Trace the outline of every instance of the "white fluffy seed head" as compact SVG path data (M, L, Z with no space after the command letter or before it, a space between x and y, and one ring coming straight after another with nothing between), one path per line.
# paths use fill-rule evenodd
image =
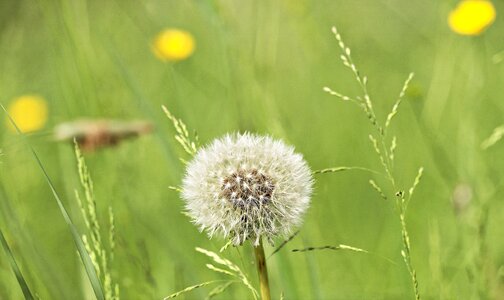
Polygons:
M302 223L303 216L309 205L313 182L311 171L302 156L294 152L294 148L272 138L245 133L227 135L214 141L207 147L200 149L188 166L183 183L182 196L186 203L186 208L193 221L202 231L206 230L211 238L215 234L229 238L234 245L240 245L247 240L251 240L256 246L262 236L271 242L274 237L287 236Z

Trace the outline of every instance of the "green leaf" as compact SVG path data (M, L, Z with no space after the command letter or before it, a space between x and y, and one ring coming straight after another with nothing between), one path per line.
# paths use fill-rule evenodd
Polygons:
M1 229L0 230L0 242L2 245L7 256L10 265L22 290L23 294L25 298L30 300L35 298L32 295L28 285L19 268L14 257L6 240Z
M27 144L32 154L43 174L45 179L51 190L63 217L71 233L73 239L78 251L95 294L98 300L103 300L105 299L102 287L101 287L99 279L94 268L90 257L84 245L76 228L62 202L48 174L34 148L26 141ZM1 103L1 107L16 130L18 134L24 137L23 133L20 130L15 122Z

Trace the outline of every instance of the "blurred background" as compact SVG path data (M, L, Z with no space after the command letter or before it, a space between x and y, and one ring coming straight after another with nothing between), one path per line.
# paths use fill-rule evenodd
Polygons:
M204 0L88 1L0 0L0 98L38 154L80 233L87 231L74 192L81 189L72 142L55 142L55 126L80 119L148 120L155 130L111 147L91 147L84 153L95 189L98 219L107 225L109 206L114 210L116 238L115 258L110 267L113 280L118 283L122 299L160 299L190 285L224 277L205 268L208 258L194 251L195 246L218 251L226 241L216 238L209 240L182 213L184 205L177 192L168 188L179 185L185 166L178 158L190 159L174 140L174 128L161 109L162 104L199 134L202 145L228 132L245 131L269 134L295 146L314 170L339 166L382 167L367 137L374 130L359 107L322 92L324 85L350 96L361 93L352 73L341 64L339 47L330 29L335 24L352 53L356 65L369 79L369 90L379 119L384 121L410 72L415 73L390 133L397 136L395 174L402 189L409 189L420 165L425 169L406 216L420 291L425 299L504 299L504 201L504 141L499 141L484 149L480 146L504 120L503 81L504 70L503 3L495 0L490 12L473 9L461 13L458 1L341 0L255 1ZM355 170L317 176L313 199L300 234L268 261L274 299L283 292L286 299L406 299L414 297L410 279L400 253L402 247L400 223L392 199L385 201L367 184L371 177L393 196L381 177ZM94 297L66 223L25 140L14 132L4 113L0 127L0 227L32 291L44 299L90 299ZM22 299L22 293L3 250L0 254L0 299ZM249 245L222 254L243 266L254 284L258 285ZM369 250L371 254L338 251L290 252L295 248L344 244ZM251 296L242 285L233 285L215 299L246 299ZM212 288L204 287L180 297L202 300ZM90 125L76 124L77 132ZM267 256L275 248L267 246Z

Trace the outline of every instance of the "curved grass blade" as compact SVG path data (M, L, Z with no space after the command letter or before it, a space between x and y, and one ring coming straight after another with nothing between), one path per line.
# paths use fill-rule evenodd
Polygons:
M164 298L164 300L169 299L175 298L183 294L202 287L219 282L223 282L225 280L214 280L212 281L204 282L196 285L190 286L180 291L170 295Z
M309 247L301 249L294 249L290 251L295 252L303 252L321 250L348 250L358 252L370 253L369 252L363 249L358 248L350 246L339 244L341 245L333 246L329 246L313 247Z
M360 167L353 167L342 166L338 167L329 168L318 170L313 171L313 175L329 173L335 173L350 170L360 170L365 171L379 175L383 175L382 174L374 170L368 168Z
M336 246L326 245L328 246L313 247L309 247L298 249L294 249L290 251L293 252L307 252L323 250L331 250L336 251L343 250L347 250L355 252L365 253L366 254L373 255L381 259L383 259L396 266L396 262L388 258L368 251L360 248L355 247L342 244L340 244Z
M238 277L245 286L250 290L252 294L254 299L257 300L258 298L258 294L256 290L252 285L248 278L242 270L236 265L227 259L223 258L217 254L211 251L202 248L196 247L196 251L206 255L214 260L214 262L227 267L231 272L229 273L235 273L235 277ZM209 268L217 272L221 272L222 269L219 269L211 265Z
M0 217L6 218L4 224L9 224L9 229L12 235L16 237L16 241L28 247L24 247L24 257L30 257L31 264L29 269L30 273L38 275L43 283L50 282L52 283L51 289L51 295L56 299L64 299L68 298L67 289L72 288L64 286L60 278L56 276L54 266L46 260L42 258L43 254L37 246L37 240L30 232L23 230L22 224L10 203L9 197L5 191L6 182L0 182ZM49 288L47 285L43 287Z
M292 234L289 238L284 241L269 255L268 259L272 257L275 254L279 252L282 248L299 234L300 230L298 230Z
M14 273L24 295L25 299L30 300L34 299L33 295L32 295L28 285L21 272L14 257L6 240L1 229L0 230L0 242L2 245L7 256L10 266Z
M85 247L75 226L72 221L59 196L51 180L35 150L27 141L26 143L43 174L46 181L49 186L67 225L69 229L82 261L96 297L99 300L103 300L105 299L102 287L101 286L100 281L94 268L90 257ZM24 136L15 122L1 103L0 106L3 109L9 120L15 128L18 134L24 137Z
M222 293L230 286L237 281L229 281L219 286L218 286L211 291L210 292L205 299L205 300L209 300L214 297Z
M214 266L215 265L210 264L206 264L206 267L211 270L216 272L228 275L233 277L237 277L237 275L231 272Z

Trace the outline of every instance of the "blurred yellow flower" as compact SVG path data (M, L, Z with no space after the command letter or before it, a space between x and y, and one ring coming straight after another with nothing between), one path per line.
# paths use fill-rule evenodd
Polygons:
M157 57L165 61L178 61L183 60L187 58L193 54L195 47L195 42L193 36L188 32L182 30L174 29L166 29L158 34L154 41L153 46L153 50Z
M464 0L459 3L455 9L450 12L448 19L448 24L453 32L463 35L479 35L489 26L494 22L496 15L495 9L491 1L485 0Z
M48 117L48 109L46 101L42 97L35 95L23 95L13 100L8 108L8 112L20 130L25 133L36 131L44 127ZM8 118L7 121L7 126L11 131L16 132L15 128Z

